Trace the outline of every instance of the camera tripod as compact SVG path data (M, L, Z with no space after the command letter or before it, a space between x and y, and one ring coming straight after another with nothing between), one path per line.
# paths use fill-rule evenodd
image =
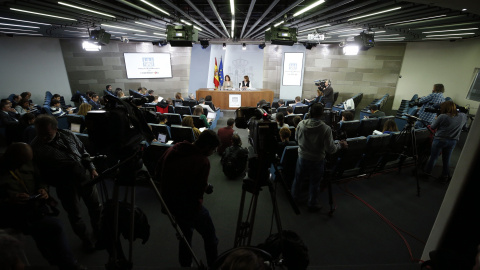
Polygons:
M94 185L101 182L102 186L103 194L108 197L104 180L113 176L114 182L113 193L111 201L113 205L113 224L107 228L108 232L104 237L106 247L109 254L109 259L106 265L106 270L127 270L133 268L133 249L135 218L135 186L134 179L128 179L123 182L119 180L122 167L131 165L141 161L141 152L139 150L130 156L120 161L115 165L102 172L98 177L82 185ZM119 200L120 194L120 188L126 186L124 202L130 205L129 228L128 240L129 244L128 259L125 257L120 240L119 223L119 217L120 204ZM194 262L199 269L206 269L203 263L197 257L171 213L151 177L147 177L149 182L161 204L162 210L168 217L172 225L176 231L177 239L184 242L189 249ZM130 195L130 201L126 201Z

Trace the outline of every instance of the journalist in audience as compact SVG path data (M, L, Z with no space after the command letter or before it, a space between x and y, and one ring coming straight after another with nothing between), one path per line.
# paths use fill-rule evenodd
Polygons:
M283 113L282 112L278 112L277 114L276 112L276 119L277 125L279 129L283 127L284 127L288 128L288 124L285 123L284 120L285 122L285 117Z
M89 103L92 107L92 110L100 110L101 108L101 104L99 102L99 96L97 94L93 93L91 96L91 101L90 99Z
M306 101L308 106L312 106L314 104L321 102L323 98L323 92L319 89L317 89L317 96L315 98L308 100L307 98Z
M379 110L377 105L370 105L369 108L370 113L372 113L367 117L370 118L377 118L384 117L385 115L385 113Z
M85 149L84 145L73 133L68 130L59 130L57 121L54 117L46 115L41 115L35 121L35 127L37 132L37 136L31 143L34 153L34 160L36 164L40 169L42 177L47 180L49 184L56 187L57 195L62 203L63 207L68 214L68 218L75 234L83 241L84 249L91 252L94 248L94 242L80 213L80 197L87 207L94 236L98 237L100 223L101 205L97 189L95 185L89 185L81 186L81 183L87 182L98 176L98 174L94 165L89 158L89 154Z
M348 111L343 111L342 113L342 117L341 121L350 121L354 120L354 116L352 112Z
M289 128L287 127L282 127L279 131L279 135L281 142L278 143L277 152L278 157L281 158L283 154L284 150L286 146L295 146L298 144L294 141L290 141L291 132Z
M232 137L234 133L234 129L233 128L235 121L232 117L227 120L227 126L225 127L220 128L217 133L220 141L220 145L217 149L218 155L222 155L226 148L232 145Z
M14 95L12 99L12 107L16 107L20 101L22 99L20 95Z
M199 103L200 106L207 109L207 111L213 113L215 112L210 106L205 104L205 100L206 101L204 98L200 98L198 103Z
M15 107L15 109L18 113L21 116L25 114L30 112L30 103L28 99L21 99L17 104Z
M392 119L388 119L384 124L382 131L375 130L373 131L373 135L390 134L393 132L397 132L398 130L398 128L394 120Z
M175 95L175 99L178 100L182 100L183 101L184 100L181 93L179 92L178 91Z
M433 89L431 94L425 97L420 98L417 103L422 106L418 112L418 117L422 120L416 122L415 127L420 128L424 127L427 125L432 123L435 118L436 113L428 112L425 111L425 108L438 107L441 103L445 101L445 98L443 94L445 90L443 84L434 84Z
M65 112L61 107L60 101L59 101L56 99L52 99L50 103L50 108L52 115L58 118L72 113L71 109Z
M199 129L194 126L193 119L191 116L184 116L182 120L182 126L190 127L194 130L193 131L195 137L195 141L200 136L201 132Z
M466 114L457 112L456 106L453 101L445 101L440 106L440 115L438 115L430 127L434 130L436 130L431 149L431 155L425 167L424 172L428 175L430 175L438 157L441 153L442 157L443 167L441 175L439 179L444 182L450 181L451 174L450 176L449 164L451 155L459 139L462 130L467 120Z
M301 117L299 116L295 116L293 120L294 127L297 128L299 122L302 121Z
M115 95L119 98L123 98L125 95L122 89L120 88L116 88L115 93Z
M23 115L22 116L20 120L20 132L22 136L22 142L24 142L30 144L32 140L36 137L36 132L34 124L35 119L35 115L31 113L27 113Z
M0 171L0 202L2 213L1 226L15 229L25 234L32 236L38 248L43 256L49 263L58 266L61 270L80 269L87 269L76 261L67 242L63 226L58 218L47 215L51 210L47 204L49 197L47 184L41 180L35 166L32 164L33 153L31 148L28 144L22 143L14 143L8 147L2 159Z
M231 138L231 146L225 149L222 155L221 162L224 174L230 179L234 179L244 174L246 168L248 157L248 150L242 147L242 142L240 137L238 134L234 133Z
M87 114L92 108L92 106L90 104L86 103L82 103L79 107L79 111L78 109L77 115L83 116L83 118L85 118Z
M202 121L203 121L206 128L208 128L210 127L210 123L209 122L204 114L203 107L198 105L197 104L194 108L193 115L195 115L199 116Z

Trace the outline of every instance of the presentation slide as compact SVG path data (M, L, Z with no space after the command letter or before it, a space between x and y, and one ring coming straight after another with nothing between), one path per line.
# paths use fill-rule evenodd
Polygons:
M303 61L304 53L285 53L284 56L283 75L283 79L282 84L285 86L300 86L302 79Z
M172 78L171 57L169 53L124 53L125 63L128 80L129 79L148 78Z

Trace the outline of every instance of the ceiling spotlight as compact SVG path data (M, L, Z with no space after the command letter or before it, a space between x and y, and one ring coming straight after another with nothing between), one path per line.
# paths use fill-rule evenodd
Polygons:
M242 50L246 50L246 43L243 43L242 48Z
M223 43L223 50L226 50L226 43Z
M308 43L308 42L304 44L306 49L311 50L312 48L317 46L317 43Z
M261 43L263 44L259 44L259 48L262 49L264 49L266 45L264 44L266 43Z
M101 50L101 46L96 44L91 43L87 41L84 41L82 44L83 49L86 51L99 51Z
M343 51L344 55L357 55L359 51L359 47L358 45L354 45L348 44L343 47Z

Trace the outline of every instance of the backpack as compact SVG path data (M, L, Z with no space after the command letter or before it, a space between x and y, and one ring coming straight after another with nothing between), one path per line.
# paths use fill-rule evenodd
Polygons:
M243 174L245 170L248 156L248 150L241 147L236 147L232 146L227 148L223 154L221 161L224 174L230 179L233 179Z
M271 254L271 256L275 259L283 258L283 264L289 269L299 270L306 269L309 264L309 260L308 249L297 233L289 230L284 230L280 233L272 234L266 239L265 243L258 245L258 248L262 249Z

